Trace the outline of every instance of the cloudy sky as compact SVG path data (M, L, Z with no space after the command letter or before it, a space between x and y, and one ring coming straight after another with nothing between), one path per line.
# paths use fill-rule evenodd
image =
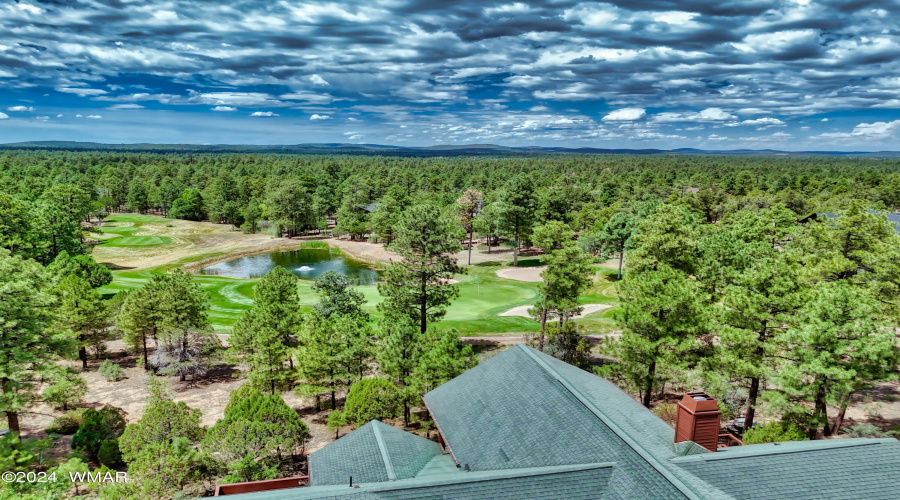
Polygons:
M615 0L610 3L566 1L502 2L446 0L367 0L363 2L238 1L188 0L0 0L0 141L61 140L112 142L279 144L338 142L410 145L482 143L578 147L757 149L897 150L900 133L900 11L899 0L787 0Z

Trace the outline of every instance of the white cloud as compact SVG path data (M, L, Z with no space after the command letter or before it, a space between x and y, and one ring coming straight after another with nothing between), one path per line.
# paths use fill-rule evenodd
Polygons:
M39 14L44 11L40 8L29 4L21 3L17 3L18 8L31 14Z
M63 114L57 114L56 117L58 118L62 118L63 116Z
M9 119L9 116L6 114L2 112L0 112L0 120L4 120Z
M66 87L57 87L55 90L59 92L76 94L80 97L91 96L95 96L102 95L107 93L107 91L100 89L88 88Z
M116 110L134 110L145 109L145 107L141 105L132 103L128 103L124 104L115 104L105 109Z
M84 115L78 114L76 114L76 118L82 118L83 116Z
M822 117L821 122L828 122L831 120L828 118L823 118Z
M212 111L227 112L236 111L237 109L236 107L226 106L219 105L214 107L215 108L211 108Z
M642 108L621 108L610 113L603 117L602 121L606 122L625 121L633 121L638 120L646 116L646 111Z
M733 43L734 47L741 51L751 53L779 53L800 45L811 45L819 43L819 36L818 32L812 29L803 29L801 30L788 30L769 33L752 34L745 37L741 43Z
M255 117L274 117L279 116L279 115L271 111L261 112L263 111L258 111L251 113L250 116Z
M697 112L666 112L652 115L651 121L661 123L684 122L711 122L731 120L736 119L736 116L719 108L707 108Z
M322 115L318 114L314 114L310 116L310 120L314 121L323 120L329 120L333 118L329 115L326 115L322 114Z
M317 74L314 74L309 77L310 82L315 85L322 86L327 86L331 84Z
M88 115L87 118L92 119L102 119L102 116L100 115Z
M15 112L30 112L34 111L34 107L28 107L19 105L17 106L12 106L7 108L8 111Z
M740 125L751 126L756 126L758 130L762 130L773 127L782 127L787 125L781 120L776 118L767 117L755 119L742 121Z
M889 122L861 123L857 125L851 133L852 136L872 138L882 139L894 136L897 131L900 130L900 119Z

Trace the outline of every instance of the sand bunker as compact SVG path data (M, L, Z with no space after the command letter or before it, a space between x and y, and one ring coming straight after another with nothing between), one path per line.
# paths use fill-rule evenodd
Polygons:
M547 266L539 266L537 267L523 267L519 268L515 267L501 269L495 272L498 277L520 281L531 282L542 282L543 278L539 275Z
M573 317L574 319L582 318L592 313L604 310L613 306L609 304L587 304L583 306L583 312ZM528 313L528 309L534 306L527 305L516 307L499 314L498 316L518 316L528 318L532 317Z

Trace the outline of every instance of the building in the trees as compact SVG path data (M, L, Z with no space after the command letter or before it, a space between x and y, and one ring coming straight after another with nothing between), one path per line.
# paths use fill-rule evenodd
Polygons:
M310 455L310 486L246 494L238 498L265 500L336 499L659 499L705 499L898 498L900 490L900 442L895 439L841 439L734 446L711 452L691 441L674 443L675 430L606 380L520 344L505 351L427 394L424 398L445 446L373 421Z

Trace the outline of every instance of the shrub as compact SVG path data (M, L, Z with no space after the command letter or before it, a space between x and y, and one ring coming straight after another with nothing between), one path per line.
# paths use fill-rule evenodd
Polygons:
M118 443L118 438L101 442L97 456L99 462L103 465L111 467L116 465L121 462L121 454Z
M66 412L64 415L56 418L46 430L49 433L62 434L67 435L74 434L83 423L83 418L86 408L81 408Z
M876 438L891 437L891 434L870 423L861 423L844 430L843 434L855 438Z
M125 378L124 371L119 364L114 363L107 359L102 362L98 370L99 373L108 381L118 381Z
M677 412L677 404L673 403L659 403L652 410L658 417L670 425L674 426L675 424Z
M338 411L331 411L328 416L326 420L326 427L330 430L335 430L335 439L339 438L339 432L342 427L346 424L346 417L344 412Z
M742 441L746 444L753 444L790 441L802 441L808 439L801 429L793 423L780 422L757 426L747 430L743 435Z
M372 420L378 420L396 418L401 414L403 400L401 391L389 380L378 378L367 378L356 382L351 385L346 401L345 412L347 422L356 426L360 426Z
M77 373L68 368L59 378L46 387L43 391L43 396L45 401L56 409L68 410L70 405L80 402L83 397L87 392L87 383Z
M73 437L72 442L72 447L77 450L86 452L96 459L101 445L105 441L117 438L121 435L125 427L124 411L118 408L107 405L99 410L87 409L83 416L83 422Z

